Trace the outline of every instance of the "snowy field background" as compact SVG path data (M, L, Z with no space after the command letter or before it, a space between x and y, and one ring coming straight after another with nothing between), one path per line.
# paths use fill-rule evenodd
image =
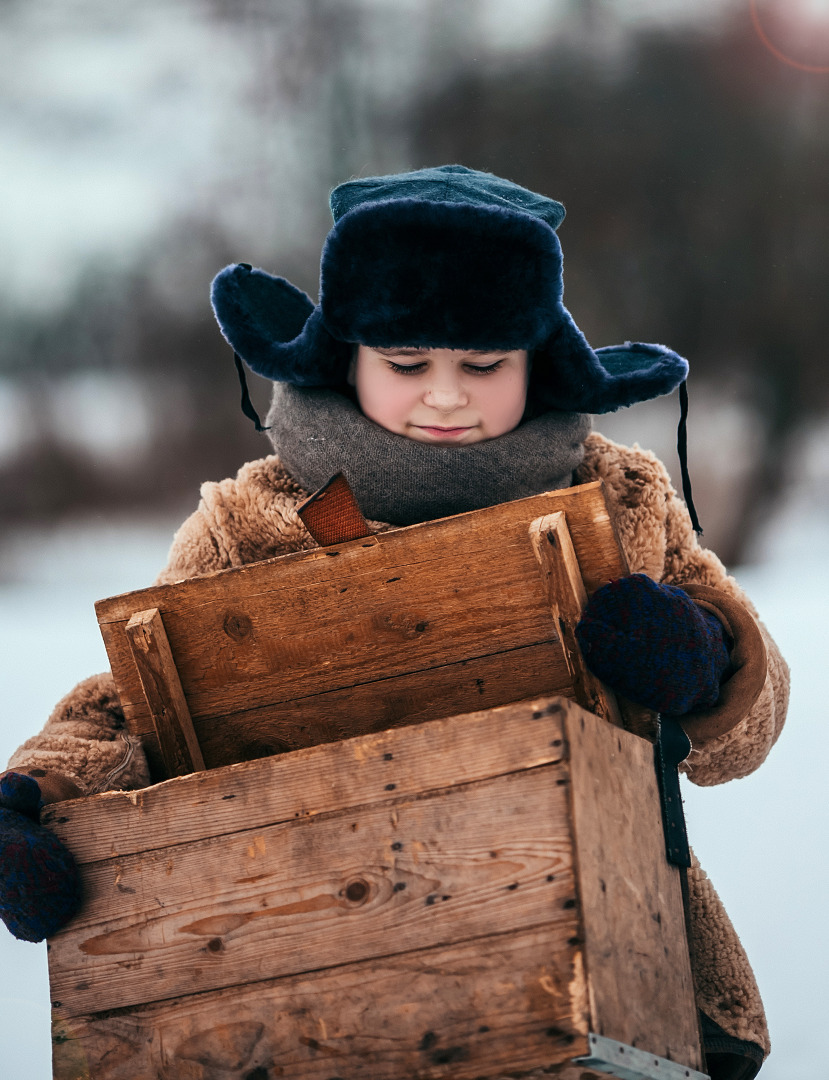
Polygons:
M765 226L746 247L742 274L716 285L741 293L759 267L756 324L767 330L721 367L738 370L758 347L788 336L825 308L823 203L803 194L826 191L822 161L826 75L816 71L792 85L760 62L746 0L626 0L614 4L563 0L379 0L261 3L256 0L135 0L114 7L103 0L28 0L0 5L0 160L5 186L0 218L0 310L29 344L24 352L4 325L8 369L0 370L0 466L50 432L61 450L107 462L113 474L186 416L190 399L170 381L160 402L143 374L150 355L177 356L177 339L133 346L148 309L126 302L113 349L93 329L109 327L97 289L148 272L194 349L186 380L203 370L191 327L204 305L214 248L285 271L327 226L321 211L329 182L402 167L414 150L406 116L421 90L439 88L448 71L498 69L557 33L573 43L575 56L588 39L597 70L613 79L625 73L627 31L683 26L691 39L742 11L745 39L724 68L711 52L700 84L692 66L676 65L690 78L679 99L690 111L670 114L671 130L690 132L682 147L705 167L685 169L680 205L697 205L694 184L730 175L740 191L762 190ZM829 428L804 437L796 481L737 573L792 665L793 687L788 726L768 762L753 777L710 790L685 785L690 836L747 946L767 1005L774 1050L762 1080L829 1077L822 1041L829 957L824 901L827 885L826 709L818 687L827 657L824 611L829 597ZM0 767L78 679L107 666L92 601L147 584L164 562L172 533L190 507L168 520L87 518L32 532L0 533ZM691 388L691 467L707 539L718 550L763 441L750 394L720 382ZM0 1076L44 1080L51 1076L46 948L14 941L0 925ZM602 431L652 447L678 477L672 446L677 403L666 400L602 420ZM677 261L667 231L664 257L703 282L734 192L725 186L693 229L693 249ZM64 338L33 346L65 305L81 319L70 335L95 344L94 368L64 361ZM779 0L810 47L827 40L829 0ZM638 310L646 263L658 254L647 251L628 265L631 310ZM650 122L634 168L673 170L658 154ZM762 120L764 140L782 151L753 161L751 133ZM606 178L633 211L623 159ZM544 124L521 151L526 168L550 139ZM720 148L714 115L741 122ZM745 175L720 172L722 151L744 163ZM794 357L821 356L822 330ZM768 99L768 111L743 108L753 94ZM92 310L82 300L86 281L97 290ZM783 139L775 125L778 108L789 118ZM741 40L730 31L723 47L733 51ZM9 487L32 495L14 473ZM710 98L716 112L696 112ZM741 234L723 230L725 246ZM642 102L655 90L645 78ZM808 264L815 280L798 276ZM804 376L793 366L792 387Z
M793 686L788 725L766 764L754 776L713 789L684 788L690 838L720 893L753 962L769 1015L774 1051L762 1074L764 1080L818 1076L827 986L829 935L824 909L829 880L825 856L829 800L824 776L829 750L829 732L822 683L827 657L825 613L829 587L829 492L825 438L811 443L811 467L756 546L756 562L737 573L791 664ZM9 536L0 555L0 654L2 666L3 720L0 730L0 758L4 762L15 747L38 728L54 704L78 679L107 666L92 607L94 599L146 585L164 562L177 519L112 524L94 520L65 525L52 532ZM39 1080L50 1076L49 1001L45 946L20 943L0 932L0 1043L5 1074Z

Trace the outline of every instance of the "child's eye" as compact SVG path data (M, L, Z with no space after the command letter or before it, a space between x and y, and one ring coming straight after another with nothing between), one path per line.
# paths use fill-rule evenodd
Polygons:
M503 359L501 359L492 364L484 366L469 364L464 365L467 371L476 374L486 375L494 372L501 368L504 362Z
M416 373L425 369L426 365L424 362L421 362L409 365L401 365L389 360L387 362L389 366L394 372L406 375L416 374Z

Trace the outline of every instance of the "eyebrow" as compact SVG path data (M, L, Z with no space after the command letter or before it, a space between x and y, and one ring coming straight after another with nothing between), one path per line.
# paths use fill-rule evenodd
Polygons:
M419 356L424 354L428 350L416 348L384 348L372 346L372 350L384 356Z
M409 356L416 357L425 355L429 350L425 348L384 348L372 346L372 350L377 353L384 356ZM498 351L476 350L457 350L466 356L483 357L502 355Z

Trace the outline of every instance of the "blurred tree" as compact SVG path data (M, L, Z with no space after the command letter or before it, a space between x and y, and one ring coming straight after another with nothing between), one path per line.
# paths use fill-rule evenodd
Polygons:
M746 18L728 22L717 33L670 29L625 35L611 7L592 4L564 38L547 42L531 55L462 64L412 111L415 158L425 164L451 160L494 171L563 200L570 215L562 228L568 304L590 340L599 345L637 336L669 343L691 360L693 376L716 382L724 393L748 393L763 431L762 446L723 555L729 563L738 561L755 525L764 516L796 463L790 460L802 424L829 405L829 373L821 353L828 333L829 225L825 194L829 187L829 81L782 65L761 47ZM596 49L596 35L616 48Z
M785 66L761 45L743 4L730 20L704 30L674 23L651 29L621 19L624 6L593 0L551 5L532 51L505 45L486 19L496 5L475 0L285 0L199 0L218 32L232 32L251 62L245 100L231 103L233 161L221 159L195 201L183 196L180 222L150 239L132 267L92 266L65 310L48 313L1 311L0 372L14 384L33 437L0 463L0 516L47 517L79 506L192 504L199 480L226 475L269 446L241 417L230 351L216 330L206 300L207 283L223 264L244 259L280 272L315 295L320 245L330 224L324 205L329 188L348 177L453 161L497 172L563 200L570 214L561 231L567 262L567 302L590 340L599 345L631 336L667 342L691 359L693 376L754 404L762 434L749 485L734 509L731 538L717 549L732 563L786 480L800 426L829 405L829 377L820 352L827 333L829 130L829 79ZM65 407L59 391L69 375L86 370L138 380L150 401L147 444L117 461L65 441L55 411ZM269 388L252 378L253 398L264 408Z

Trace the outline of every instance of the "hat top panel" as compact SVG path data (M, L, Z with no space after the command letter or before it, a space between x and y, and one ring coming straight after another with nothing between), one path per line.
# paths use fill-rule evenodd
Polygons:
M352 209L379 201L402 199L416 199L439 202L460 202L482 206L494 206L509 210L522 212L539 218L555 229L561 224L565 211L561 203L489 173L473 170L460 165L445 165L412 172L356 179L340 185L332 191L330 198L331 211L335 222Z

